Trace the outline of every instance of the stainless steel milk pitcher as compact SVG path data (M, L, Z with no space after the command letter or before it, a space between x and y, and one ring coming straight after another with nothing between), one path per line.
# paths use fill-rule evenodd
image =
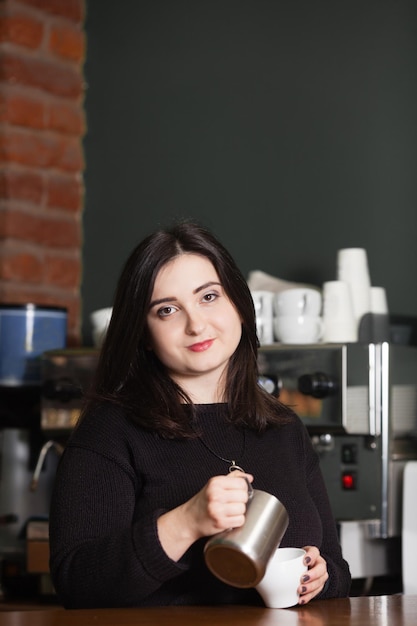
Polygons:
M208 540L205 546L204 553L206 563L211 572L222 581L236 587L247 588L256 586L263 577L269 560L279 545L288 525L288 514L282 503L274 496L264 491L250 488L244 525L238 528L229 529L215 535Z

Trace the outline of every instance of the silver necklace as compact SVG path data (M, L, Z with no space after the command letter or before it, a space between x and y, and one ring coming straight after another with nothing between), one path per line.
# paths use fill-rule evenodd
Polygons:
M230 464L228 470L229 472L238 471L245 473L245 470L233 459L228 459L218 454L203 440L202 436L197 437L199 440L207 450L217 458L225 462ZM245 430L243 430L243 439L242 450L239 458L243 458L244 452L245 452L246 442Z

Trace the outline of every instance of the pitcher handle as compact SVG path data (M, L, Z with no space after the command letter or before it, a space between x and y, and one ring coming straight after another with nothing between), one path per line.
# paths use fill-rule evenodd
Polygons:
M248 488L248 499L251 500L253 496L253 490L254 492L252 485L246 477L244 478L247 484ZM229 468L229 473L230 473L234 471L239 471L243 473L244 473L244 470L238 465L233 462L231 466Z

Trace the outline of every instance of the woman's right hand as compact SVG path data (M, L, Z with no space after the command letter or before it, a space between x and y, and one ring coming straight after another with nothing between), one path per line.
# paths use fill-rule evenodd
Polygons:
M203 536L209 536L227 529L239 527L243 525L245 519L246 505L249 497L248 482L253 482L253 476L235 470L227 475L217 476L210 479L203 489L199 492L185 504L190 522L194 528L196 535L196 539Z
M225 475L212 477L198 493L182 505L163 515L158 520L158 532L162 546L171 559L178 560L191 545L198 539L204 536L210 536L227 529L242 526L245 519L246 505L249 497L248 482L253 482L253 476L239 471L235 471Z

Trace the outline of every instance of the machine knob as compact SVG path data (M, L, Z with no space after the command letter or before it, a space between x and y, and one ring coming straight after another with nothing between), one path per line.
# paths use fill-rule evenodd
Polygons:
M48 399L66 403L78 399L82 397L82 388L69 378L62 377L64 378L47 380L43 383L42 390L42 395Z
M18 516L13 513L9 513L7 514L0 515L0 526L16 523L18 520Z
M317 372L310 374L306 374L299 377L298 382L298 388L301 393L305 395L310 395L315 398L324 398L334 393L336 389L336 383L334 379L327 375L321 372Z

